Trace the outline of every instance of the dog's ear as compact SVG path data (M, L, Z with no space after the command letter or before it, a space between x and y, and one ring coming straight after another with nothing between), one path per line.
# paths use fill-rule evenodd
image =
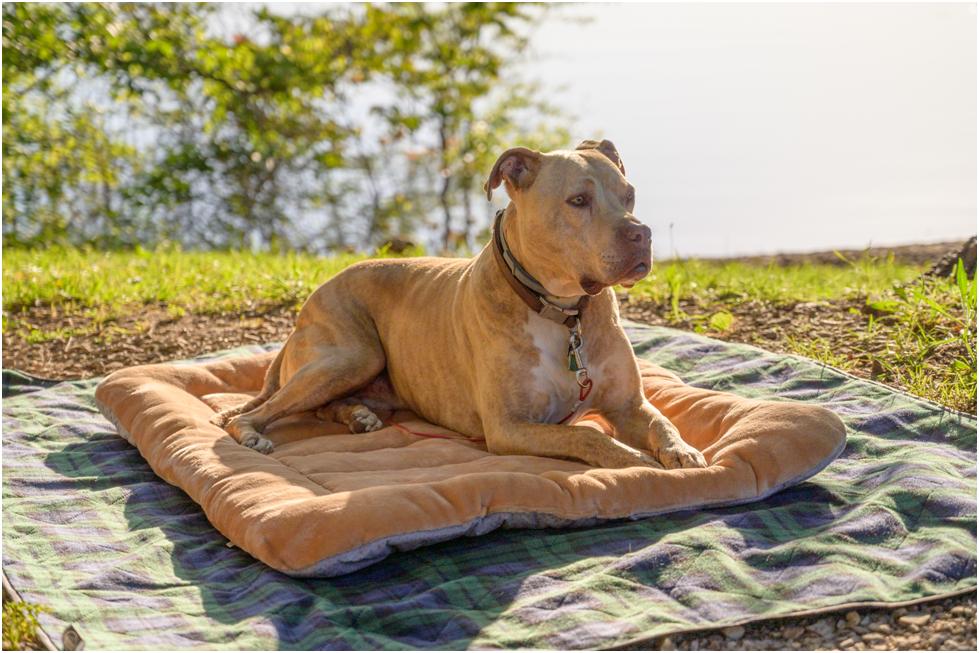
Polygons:
M541 167L541 153L521 147L507 149L497 160L484 187L488 200L492 200L492 193L503 181L507 182L509 191L526 189L532 185Z
M575 150L596 149L609 159L616 165L623 175L626 174L623 162L613 143L607 139L600 142L592 140L585 140Z

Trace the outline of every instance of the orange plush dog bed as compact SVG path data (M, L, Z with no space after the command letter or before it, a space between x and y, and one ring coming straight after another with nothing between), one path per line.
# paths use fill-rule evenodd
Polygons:
M208 420L215 411L239 402L258 391L275 352L199 365L150 365L118 371L102 381L95 394L98 407L137 448L159 476L187 492L202 507L209 520L236 545L281 572L294 576L332 576L360 569L393 553L466 535L479 535L500 527L517 528L584 526L611 519L648 517L690 508L742 503L761 499L819 472L842 452L847 434L839 417L821 407L789 402L758 401L689 386L664 369L639 359L645 395L675 424L686 441L705 453L708 468L665 471L645 468L602 469L575 462L528 456L499 456L488 453L484 445L422 421L408 412L380 417L396 424L372 433L353 435L342 425L319 421L310 412L272 423L264 433L277 447L268 457L240 445Z

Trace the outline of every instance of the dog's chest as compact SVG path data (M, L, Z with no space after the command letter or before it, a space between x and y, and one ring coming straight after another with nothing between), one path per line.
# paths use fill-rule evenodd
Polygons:
M592 402L592 395L586 396L575 411L575 404L580 401L581 389L576 380L576 374L569 369L569 344L570 330L566 327L549 321L534 319L527 325L526 329L538 353L538 361L530 368L529 377L533 392L531 420L540 423L572 423L587 412ZM595 365L593 352L589 350L587 339L581 349L582 364L587 368L594 384L598 382L599 371Z

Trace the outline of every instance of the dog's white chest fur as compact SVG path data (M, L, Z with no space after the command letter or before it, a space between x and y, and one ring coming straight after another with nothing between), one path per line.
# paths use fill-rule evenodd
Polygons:
M529 417L534 421L540 423L557 423L570 416L579 397L579 387L574 373L570 371L568 355L570 330L566 327L544 319L532 318L526 327L526 331L531 338L539 354L539 363L529 371L535 396L534 407L535 413ZM586 339L582 349L582 364L587 367L594 383L596 379L589 355ZM563 423L571 424L586 413L591 403L591 395L581 404L573 417Z

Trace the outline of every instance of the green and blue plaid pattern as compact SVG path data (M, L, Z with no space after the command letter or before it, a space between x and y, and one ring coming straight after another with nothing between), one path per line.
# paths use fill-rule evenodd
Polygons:
M648 519L572 529L501 530L393 555L352 575L326 579L294 579L274 571L227 543L183 492L159 479L140 456L93 407L97 379L54 384L5 370L3 381L3 570L23 598L52 608L39 619L55 643L71 623L91 649L205 648L210 649L346 649L607 648L652 636L858 602L899 602L965 590L976 585L976 418L796 357L775 355L666 328L628 327L638 355L677 372L686 382L754 398L795 400L825 406L843 417L850 434L846 451L814 478L759 502L733 507L686 511ZM255 345L198 360L263 352Z

